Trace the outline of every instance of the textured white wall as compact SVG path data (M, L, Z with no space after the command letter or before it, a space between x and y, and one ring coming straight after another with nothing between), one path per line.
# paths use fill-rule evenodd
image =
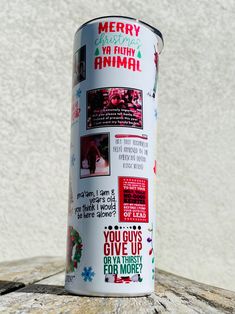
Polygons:
M112 14L135 16L161 29L165 39L165 46L160 61L158 144L158 267L200 281L235 290L235 259L234 238L235 222L234 199L235 145L234 141L235 127L234 95L235 85L235 38L234 0L208 1L204 0L182 1L164 0L160 1L124 0L94 1L52 0L48 1L26 0L0 1L0 113L1 117L0 140L1 157L0 168L0 221L0 261L40 255L65 255L65 245L67 218L67 201L70 136L70 113L72 50L74 32L79 25L94 17Z

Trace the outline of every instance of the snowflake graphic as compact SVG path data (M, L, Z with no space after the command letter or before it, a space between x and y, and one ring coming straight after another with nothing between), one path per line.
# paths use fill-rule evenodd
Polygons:
M80 98L82 92L80 88L78 88L78 90L76 92L76 97L79 98Z
M90 281L90 283L95 275L95 272L93 270L91 266L89 267L84 267L83 271L81 275L82 275L84 281Z
M76 159L74 154L73 153L71 160L72 165L74 166Z

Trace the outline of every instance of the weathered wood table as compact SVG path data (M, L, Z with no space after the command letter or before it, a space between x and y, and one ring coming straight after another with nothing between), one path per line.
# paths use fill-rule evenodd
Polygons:
M36 258L0 263L0 313L81 313L85 314L92 313L181 313L235 313L235 293L196 282L159 270L157 272L156 288L155 293L147 297L127 298L80 297L80 296L69 295L64 289L64 263L63 259L55 257L36 257Z

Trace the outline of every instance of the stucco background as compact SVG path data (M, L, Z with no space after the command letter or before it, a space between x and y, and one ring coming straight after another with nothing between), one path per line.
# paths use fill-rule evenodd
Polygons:
M233 0L208 1L204 0L181 1L99 0L94 1L52 0L45 1L29 0L9 0L0 2L0 113L1 117L0 140L1 157L0 168L0 261L23 258L38 255L65 255L67 219L67 202L70 136L70 113L73 36L78 26L92 18L105 15L125 15L139 18L159 28L164 35L165 47L160 59L159 92L157 216L158 220L157 241L157 263L159 268L196 280L229 289L235 290L235 213L234 208L235 192L234 185L235 161L235 113L234 109L235 71L235 6Z

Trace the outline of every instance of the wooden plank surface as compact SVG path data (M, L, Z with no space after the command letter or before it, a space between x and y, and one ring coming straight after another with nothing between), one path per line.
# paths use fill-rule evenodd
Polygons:
M24 286L40 280L64 270L65 262L62 258L58 257L48 257L37 257L28 259L5 262L0 263L0 295L11 292Z
M64 289L64 280L65 276L63 271L32 284L30 284L13 292L4 295L0 297L0 313L81 313L85 314L94 313L150 313L216 313L235 313L235 293L233 292L213 287L199 283L159 270L157 274L156 289L155 293L147 297L127 298L84 297L69 295Z

